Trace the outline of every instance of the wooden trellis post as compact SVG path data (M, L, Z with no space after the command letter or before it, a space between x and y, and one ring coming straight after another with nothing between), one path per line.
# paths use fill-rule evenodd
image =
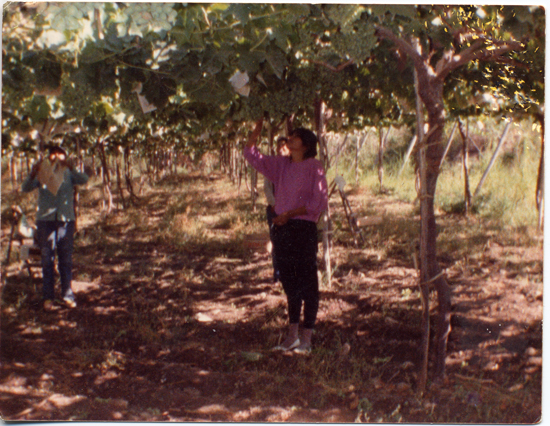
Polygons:
M490 170L494 164L501 148L506 139L506 138L512 120L508 119L505 128L497 146L487 167L475 190L473 197L475 199L481 188Z
M331 225L330 210L327 204L327 208L321 217L323 229L323 254L325 266L325 272L327 280L327 284L330 289L332 278L331 257L331 235L332 229ZM316 132L319 140L320 150L320 160L327 170L328 159L326 141L324 133L324 102L318 98L315 103L315 110Z

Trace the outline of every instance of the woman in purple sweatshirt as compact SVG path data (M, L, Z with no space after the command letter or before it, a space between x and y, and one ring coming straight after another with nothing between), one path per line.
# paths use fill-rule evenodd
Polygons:
M277 216L273 220L273 248L277 259L281 282L288 300L289 333L281 345L275 346L275 350L293 350L300 353L309 353L311 349L311 339L319 305L319 289L317 271L317 258L318 240L316 223L321 213L327 208L328 200L327 184L324 170L321 162L315 158L317 151L317 138L313 132L302 128L295 129L288 138L287 146L291 157L271 156L262 155L255 147L264 121L260 120L251 134L244 150L244 156L251 165L274 184L275 192L275 204L274 209ZM302 334L298 334L302 303L304 307L304 318Z

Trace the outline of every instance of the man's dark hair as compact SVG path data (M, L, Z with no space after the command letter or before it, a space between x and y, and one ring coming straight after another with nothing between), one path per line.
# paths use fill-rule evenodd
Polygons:
M48 155L55 154L64 154L66 158L67 156L67 152L62 148L58 146L50 146L48 150Z
M318 140L316 135L311 131L307 129L303 128L297 128L292 131L291 135L299 137L306 148L304 155L304 159L316 157L317 153L317 146Z

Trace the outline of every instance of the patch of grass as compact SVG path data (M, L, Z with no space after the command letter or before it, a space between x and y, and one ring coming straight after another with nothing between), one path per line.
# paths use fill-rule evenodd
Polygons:
M487 177L477 197L473 201L471 214L487 219L498 221L501 226L514 228L533 227L537 225L537 216L535 192L540 154L540 133L534 129L531 121L526 120L514 123L508 135L507 142ZM390 154L385 157L383 185L395 198L412 203L416 198L414 167L411 159L401 173L403 149L399 148L409 143L408 135L398 131L392 138L387 150ZM438 180L435 203L438 208L450 213L462 213L464 209L464 178L460 159L453 162L447 159L443 165ZM469 183L472 196L488 164L504 125L501 120L485 119L480 125L484 127L483 136L491 143L480 158L472 157L469 162ZM380 193L380 188L377 165L377 137L371 134L370 141L361 153L361 170L359 186L368 189L375 194ZM355 186L355 150L350 148L342 153L339 159L339 171L350 185ZM334 177L335 171L331 170L328 175L329 181ZM460 140L454 140L453 145L459 144Z

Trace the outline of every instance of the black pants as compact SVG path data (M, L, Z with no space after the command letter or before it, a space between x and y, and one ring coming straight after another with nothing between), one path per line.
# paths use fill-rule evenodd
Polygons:
M317 271L317 259L318 241L316 224L310 221L290 219L284 226L273 226L273 245L281 282L288 301L289 322L292 324L299 323L302 305L304 305L304 328L314 328L319 305L319 289Z
M55 254L57 251L58 263L61 285L61 298L75 299L71 288L72 272L72 258L74 241L75 223L74 221L63 222L59 221L45 221L37 220L37 238L39 246L41 250L41 258L43 273L43 298L46 300L54 300L54 268Z

